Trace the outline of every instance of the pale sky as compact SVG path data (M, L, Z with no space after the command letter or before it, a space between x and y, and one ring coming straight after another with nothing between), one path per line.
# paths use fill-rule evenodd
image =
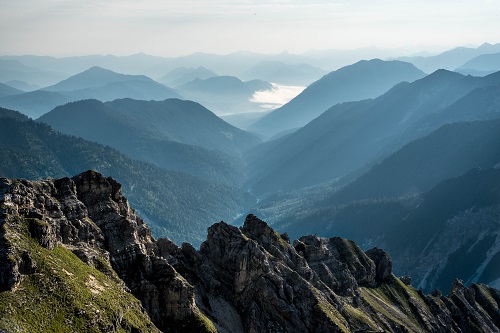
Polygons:
M60 56L99 54L129 55L141 52L161 56L174 56L200 52L224 54L240 50L246 50L269 54L282 52L301 53L311 49L353 49L369 47L390 48L400 48L408 50L442 50L461 45L479 45L485 42L500 43L500 0L339 0L335 1L317 0L276 0L272 1L256 0L227 1L221 0L87 0L0 0L0 55L34 54Z

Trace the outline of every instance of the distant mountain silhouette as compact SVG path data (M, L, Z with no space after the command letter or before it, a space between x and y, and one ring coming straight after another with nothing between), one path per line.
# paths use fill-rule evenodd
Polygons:
M488 168L494 168L500 161L500 119L480 122L464 122L445 125L423 138L412 142L408 144L376 165L369 171L348 185L326 201L333 201L343 203L356 200L405 196L427 191L444 179L456 177L475 167Z
M455 70L456 71L463 74L468 74L478 76L482 76L490 74L500 70L500 51L499 53L487 54L483 54L472 59L467 62Z
M143 75L129 75L121 74L95 66L87 70L71 77L52 86L44 88L43 90L65 93L70 95L76 99L95 98L105 101L128 97L129 98L161 100L169 98L181 98L181 96L171 89Z
M0 83L0 98L3 97L11 95L14 95L23 93L24 91L17 89L11 86L6 84Z
M171 87L176 87L187 83L196 79L200 79L202 80L217 76L217 74L210 70L202 66L195 68L191 68L181 67L174 69L158 79L159 82Z
M261 111L258 112L247 112L237 113L233 114L219 115L219 117L230 124L243 130L247 130L249 126L269 112Z
M353 181L341 187L334 183L329 185L319 185L315 188L303 189L271 197L260 204L257 212L269 219L289 225L294 224L296 219L300 223L313 220L317 223L327 223L335 219L336 211L353 202L377 202L382 203L399 198L411 197L417 194L430 190L443 180L459 176L471 169L479 167L485 169L498 167L500 160L500 118L495 120L456 123L445 125L425 137L409 143L374 166L368 171ZM286 213L281 209L286 201L295 201L293 208ZM356 237L355 233L344 237ZM308 232L320 232L315 229Z
M317 80L326 74L326 71L318 67L306 64L295 64L291 65L278 61L262 61L240 75L240 77L246 80L259 79L274 83L286 85L291 85L306 86Z
M38 90L15 95L6 96L0 99L0 106L6 108L17 110L30 117L35 119L57 106L65 104L73 100L72 98L66 95L56 92Z
M129 75L117 73L97 66L94 66L80 73L70 77L69 78L49 87L43 88L43 90L50 91L57 91L61 92L66 91L72 91L89 88L94 88L102 86L106 84L120 82L134 81L155 82L151 79L143 75Z
M493 85L476 88L459 99L450 105L425 116L418 120L412 128L407 130L404 135L404 141L410 141L416 138L421 137L429 133L435 129L437 124L445 124L457 122L483 120L487 120L499 118L500 106L500 101L498 97L500 93L500 85L495 84L495 81L500 81L500 72L495 74L489 75L487 79L491 80Z
M131 80L129 81L108 83L100 87L94 88L87 88L68 92L64 92L75 100L94 98L103 101L109 101L120 98L129 98L147 100L162 100L170 98L183 98L179 94L168 88L158 83L139 80Z
M298 188L343 178L372 164L411 141L426 135L446 123L455 121L474 120L476 111L480 114L482 109L490 114L486 119L500 116L499 112L489 111L488 105L497 105L495 94L490 94L490 100L486 101L483 108L465 108L461 117L450 108L456 101L481 87L494 87L500 84L500 74L493 74L483 78L467 77L450 71L440 70L422 79L398 85L385 94L375 99L336 105L306 126L283 138L262 145L249 160L250 179L249 184L256 193L268 193L282 189ZM477 101L475 94L470 94L471 99Z
M214 179L234 184L241 183L244 177L243 164L233 155L238 155L250 145L254 145L259 141L254 137L225 123L203 107L192 102L176 100L167 100L162 102L126 100L103 103L96 100L87 100L70 103L56 108L38 119L64 133L77 136L103 144L108 145L133 158L152 163L167 169L180 171L208 179Z
M239 51L223 55L215 54L211 54L199 52L180 57L166 59L162 62L151 67L149 73L166 73L180 67L195 68L202 66L215 72L219 75L237 76L263 61L279 61L288 64L296 64L309 63L315 60L310 57L301 55L297 55L284 52L284 53L273 55L267 55L255 53L248 51Z
M120 98L131 98L147 100L162 100L170 98L182 98L179 94L167 87L143 75L129 75L121 74L95 66L81 73L75 75L54 85L35 91L5 99L0 99L0 106L16 109L28 115L33 118L37 118L57 106L64 104L68 102L91 98L103 101L109 101Z
M165 170L151 164L130 159L111 148L71 136L60 134L47 125L34 122L14 111L0 109L0 177L22 177L32 179L67 176L83 170L94 169L106 175L111 175L122 183L124 192L134 206L148 222L157 235L167 236L180 242L189 240L198 245L206 233L206 228L215 221L222 218L231 219L235 211L239 211L245 204L247 197L240 189L212 181L203 180L183 173Z
M28 92L40 89L41 87L35 84L31 84L23 81L17 80L11 80L4 83L23 92Z
M360 100L379 96L397 84L403 81L413 81L426 75L411 64L397 61L384 61L375 59L368 61L362 61L330 73L326 75L306 88L302 93L280 108L267 115L251 126L248 130L270 137L275 134L283 131L303 126L337 103Z
M29 66L28 66L17 60L11 59L0 59L0 71L16 71L28 73L31 72L38 71L41 69Z
M250 102L250 99L256 91L267 90L273 89L270 83L260 80L254 80L243 82L239 78L232 76L215 76L204 80L200 79L196 79L187 83L177 87L181 94L188 99L195 101L203 105L218 115L240 113L255 111L259 111L260 107L257 104Z
M500 43L492 45L487 42L476 48L464 47L458 47L434 56L424 57L401 57L397 59L412 63L417 67L427 73L431 73L439 69L453 70L474 58L483 54L497 53L500 52Z
M26 55L22 56L1 56L0 59L5 60L14 60L20 62L26 66L43 69L47 71L65 73L67 78L72 75L85 71L93 66L97 66L109 69L113 71L128 74L143 74L152 75L157 73L151 73L146 70L166 60L166 58L148 55L143 53L126 56L104 55L98 55L76 56L58 58L47 56ZM51 84L61 81L64 77L57 80ZM49 84L43 85L48 86Z
M12 59L5 59L5 57L0 57L0 82L18 81L22 81L40 86L47 86L70 76L65 73L60 72L59 70L55 71L48 70L26 65L18 60Z
M267 82L260 80L255 80L244 82L233 76L216 76L204 80L200 79L196 79L177 88L183 91L208 94L217 94L222 95L226 94L239 95L243 95L249 98L256 90L264 90L271 89L272 85Z

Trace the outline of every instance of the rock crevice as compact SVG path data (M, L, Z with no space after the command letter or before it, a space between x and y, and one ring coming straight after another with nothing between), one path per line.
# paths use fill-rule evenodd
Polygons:
M133 295L140 300L149 317L160 330L172 332L361 332L366 331L383 332L492 332L500 330L500 291L481 285L465 286L457 280L449 297L437 293L426 295L411 287L409 278L399 279L392 274L392 262L389 254L380 249L372 249L364 253L354 242L336 237L328 239L305 235L291 244L286 234L280 235L265 222L250 214L241 228L220 222L209 227L207 237L198 250L186 243L179 246L167 239L153 239L149 228L130 206L117 181L92 171L88 171L72 178L38 181L0 179L0 291L14 290L25 277L37 272L37 263L29 251L20 250L10 230L25 232L42 247L51 250L59 246L69 249L88 265L97 266L102 259L109 264Z

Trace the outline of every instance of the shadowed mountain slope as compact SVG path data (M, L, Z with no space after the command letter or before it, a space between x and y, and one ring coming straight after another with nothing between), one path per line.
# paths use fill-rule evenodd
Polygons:
M304 126L329 108L338 103L353 101L376 97L384 93L398 83L405 81L412 81L422 78L425 74L410 64L398 61L384 61L376 59L368 61L364 60L349 66L344 67L326 75L306 88L302 93L280 108L275 110L252 125L248 130L270 137L275 134L283 131Z
M267 193L281 189L300 188L338 179L360 172L400 148L405 144L426 135L444 124L451 122L500 117L498 98L495 92L500 82L500 72L482 78L478 78L441 70L412 83L401 83L377 99L339 104L330 109L304 127L285 137L261 145L250 159L250 185L256 193ZM487 100L481 100L484 96Z
M314 196L283 197L273 203L270 199L260 204L262 208L253 210L257 213L267 215L270 219L275 218L273 227L282 232L286 230L292 239L300 235L313 233L323 237L339 236L353 239L365 249L375 246L392 250L396 274L412 276L415 285L429 292L436 288L447 292L452 280L457 277L465 281L487 283L499 288L500 272L497 268L500 262L500 235L499 231L500 203L500 169L473 169L458 177L442 181L427 192L406 197L388 198L373 198L347 202L336 201L334 195L326 199L324 193Z
M75 135L105 143L110 142L113 146L118 145L124 146L125 137L130 130L131 140L133 136L143 140L151 139L168 141L197 146L212 151L218 151L238 156L251 147L257 144L260 140L253 135L232 126L223 121L201 105L194 102L175 99L171 99L163 101L143 101L128 99L122 99L104 103L97 101L82 101L68 104L55 109L38 120L44 122L65 133Z
M354 242L337 237L327 239L314 236L303 236L292 244L286 235L281 235L253 215L248 215L241 229L222 222L210 226L206 240L197 252L188 242L179 247L167 239L154 240L148 227L135 213L122 193L120 184L95 172L89 171L70 178L34 182L3 178L0 184L0 225L4 231L0 236L0 242L9 253L9 260L0 260L0 329L30 329L36 321L39 332L49 331L56 325L65 331L102 331L104 327L157 332L156 327L165 332L318 332L407 332L452 332L497 331L500 326L498 311L500 291L476 283L467 288L458 280L454 282L449 296L425 295L393 275L391 255L377 248L363 252ZM140 300L146 312L141 316L135 314L138 305L133 296ZM118 313L121 304L128 302L128 312ZM40 312L45 315L42 321L35 319ZM121 289L114 287L120 283L128 287ZM50 303L60 295L64 295L58 302ZM20 306L9 307L3 304L24 304ZM94 316L102 305L102 314ZM43 293L49 286L51 293Z
M15 95L6 96L0 99L0 106L6 108L17 110L30 117L35 119L59 105L66 104L72 100L69 96L56 92L38 90Z
M172 140L176 133L162 133L152 130L153 126L158 126L158 118L168 107L168 103L164 103L165 107L157 110L156 115L141 115L142 110L146 109L146 105L152 102L143 102L143 105L138 104L134 116L122 108L114 108L112 103L105 103L95 100L84 100L59 107L41 117L39 121L46 123L63 133L77 136L112 147L132 158L155 164L165 169L174 170L198 176L205 179L222 181L225 183L234 185L242 182L244 171L242 162L226 153L222 153L218 148L227 148L230 144L219 143L221 146L201 147ZM210 123L202 123L194 121L191 125L191 132L193 136L200 135L202 130L196 130L197 126L210 127ZM178 117L173 116L164 120L172 123L181 122L184 115L187 115L188 109L185 113L179 112ZM136 118L142 118L141 122Z
M24 91L17 89L11 86L6 84L0 83L0 98L3 97L11 95L14 95L23 93Z
M500 119L490 121L459 123L445 125L422 139L411 142L376 165L369 171L338 192L335 196L335 201L343 203L354 200L404 196L427 191L444 179L456 177L475 167L492 168L500 164Z
M179 94L167 87L143 75L127 75L118 73L98 67L93 67L83 72L75 75L54 85L35 91L13 96L8 96L0 99L0 105L4 107L18 110L35 119L48 112L57 106L65 104L69 102L85 99L97 99L103 101L109 101L121 98L132 98L146 100L162 100L170 98L182 98Z
M0 113L5 114L0 123L0 174L5 177L22 177L32 179L67 176L88 169L97 170L107 175L112 175L122 182L124 190L134 205L148 221L158 235L166 235L181 242L186 241L199 243L206 231L206 227L222 217L229 220L246 205L247 195L237 188L212 181L205 180L180 172L168 171L148 163L132 160L114 149L71 136L63 135L55 131L47 125L34 122L25 118L20 120L18 114L1 108ZM12 113L17 119L9 118Z

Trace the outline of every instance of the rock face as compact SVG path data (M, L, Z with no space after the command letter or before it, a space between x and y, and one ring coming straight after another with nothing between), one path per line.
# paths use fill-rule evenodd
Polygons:
M255 216L249 215L241 229L221 222L209 227L207 239L198 250L186 242L179 247L167 239L154 240L149 229L130 207L117 182L89 170L70 179L35 181L0 179L0 224L0 316L8 319L0 320L0 330L13 331L12 327L23 327L22 323L14 323L9 308L3 307L4 299L21 291L33 278L42 273L40 252L52 253L62 248L72 251L85 266L95 267L124 283L124 289L139 299L147 315L141 320L155 323L135 331L202 332L494 332L500 330L500 291L481 285L466 286L456 280L449 297L436 293L425 295L400 280L393 275L391 257L381 249L372 249L364 253L354 242L340 238L325 239L314 236L302 237L291 245L287 234L281 235ZM112 327L121 327L122 320L114 320ZM43 274L57 270L56 265ZM67 320L78 322L76 317Z
M54 180L39 181L11 180L3 179L1 187L3 220L2 225L11 223L26 224L30 236L44 248L53 249L60 244L73 252L84 262L97 267L97 260L106 260L135 296L141 300L143 306L156 326L163 330L169 330L171 326L195 330L204 317L195 305L194 288L163 258L156 255L159 251L149 228L134 212L121 192L121 185L111 178L106 178L95 172L89 171L73 177ZM35 263L30 260L29 253L20 255L10 256L9 260L2 260L0 265L0 291L11 290L21 283L26 273L34 272ZM1 238L2 246L1 259L9 257L9 253L15 252L16 248L5 236Z

